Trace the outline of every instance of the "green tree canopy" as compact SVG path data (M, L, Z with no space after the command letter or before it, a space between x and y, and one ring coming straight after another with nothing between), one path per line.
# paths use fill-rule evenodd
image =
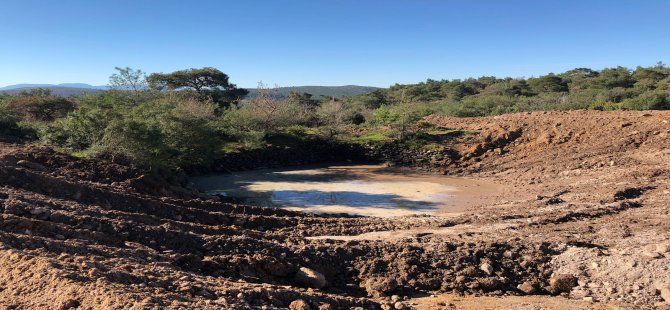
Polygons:
M209 98L215 102L221 107L225 107L238 102L248 94L247 89L241 89L229 81L229 76L216 68L208 67L204 67L206 68L181 70L166 74L162 73L155 73L148 76L147 78L150 88L160 91L189 90L194 91L202 97Z
M568 91L568 83L562 78L553 74L549 74L537 78L529 79L528 81L530 86L533 91L537 93L548 92L564 92Z
M294 91L290 91L286 99L286 101L292 104L296 104L300 106L307 107L315 107L319 105L319 101L315 99L313 99L313 95L305 92L302 93Z

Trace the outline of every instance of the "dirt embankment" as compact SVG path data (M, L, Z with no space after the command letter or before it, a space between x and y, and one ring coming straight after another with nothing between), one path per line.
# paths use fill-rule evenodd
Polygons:
M408 307L427 308L473 307L473 298L489 305L541 304L550 307L601 307L662 306L670 281L670 191L668 180L670 169L670 112L574 112L534 113L475 119L429 117L427 121L446 128L474 130L479 133L445 141L450 151L441 164L443 171L504 183L511 188L497 202L475 206L459 217L404 217L391 219L330 217L224 203L200 197L193 192L142 176L138 171L110 163L71 158L42 147L0 144L0 304L15 308L93 309L162 308L239 308L346 309L352 307L392 309ZM373 232L392 231L387 238L365 238ZM312 238L321 236L349 236L345 238ZM564 297L528 297L524 295L543 295Z

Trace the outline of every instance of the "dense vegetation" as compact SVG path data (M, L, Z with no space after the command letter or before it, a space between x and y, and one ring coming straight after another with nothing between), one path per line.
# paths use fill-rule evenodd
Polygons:
M454 116L483 116L526 111L590 109L605 110L625 110L670 109L670 68L661 63L651 67L639 67L634 70L622 67L608 68L598 71L586 68L579 68L558 74L551 73L543 76L525 79L521 78L508 78L484 77L461 80L444 80L440 81L430 80L422 83L409 85L395 85L390 88L351 98L353 101L368 108L375 108L386 105L391 106L403 102L421 103L434 112Z
M189 69L166 74L157 73L146 76L143 71L117 67L117 73L110 77L110 91L66 98L55 96L48 91L38 89L12 96L0 94L0 135L33 139L79 156L102 157L134 164L149 169L171 169L193 165L204 165L228 152L267 147L271 145L289 146L308 142L321 141L325 143L382 143L398 141L408 147L427 147L435 136L449 136L449 131L420 124L419 119L434 113L455 116L482 116L524 111L585 109L616 110L670 109L670 68L660 63L652 67L639 67L633 70L621 67L603 69L599 71L583 68L526 79L484 77L462 80L429 81L411 85L395 85L387 89L377 89L367 94L341 98L314 97L306 93L292 92L285 96L260 84L255 97L242 100L248 91L236 87L225 73L213 68Z

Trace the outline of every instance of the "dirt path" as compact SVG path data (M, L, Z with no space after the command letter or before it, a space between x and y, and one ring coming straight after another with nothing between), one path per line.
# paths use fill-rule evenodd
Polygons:
M474 130L480 133L443 142L459 154L442 165L447 174L476 178L509 186L499 199L475 205L458 216L445 217L353 218L314 215L219 202L120 165L72 158L38 146L0 145L0 303L8 308L85 309L178 308L297 309L399 308L440 309L489 307L494 308L665 308L670 280L670 142L670 112L611 112L577 111L566 113L527 113L477 119L430 118L426 121L448 128Z

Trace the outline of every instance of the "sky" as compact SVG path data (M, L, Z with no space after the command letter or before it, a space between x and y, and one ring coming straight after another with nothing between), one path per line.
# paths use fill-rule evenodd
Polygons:
M146 72L170 72L186 68L215 67L228 74L232 82L241 87L254 87L261 81L269 86L334 85L361 85L387 87L394 84L417 83L429 78L439 80L495 75L501 77L528 77L580 67L599 69L621 65L632 68L670 62L670 0L546 0L494 0L452 1L442 0L275 0L259 1L85 0L0 0L0 86L22 83L86 83L104 86L117 66L140 69Z

